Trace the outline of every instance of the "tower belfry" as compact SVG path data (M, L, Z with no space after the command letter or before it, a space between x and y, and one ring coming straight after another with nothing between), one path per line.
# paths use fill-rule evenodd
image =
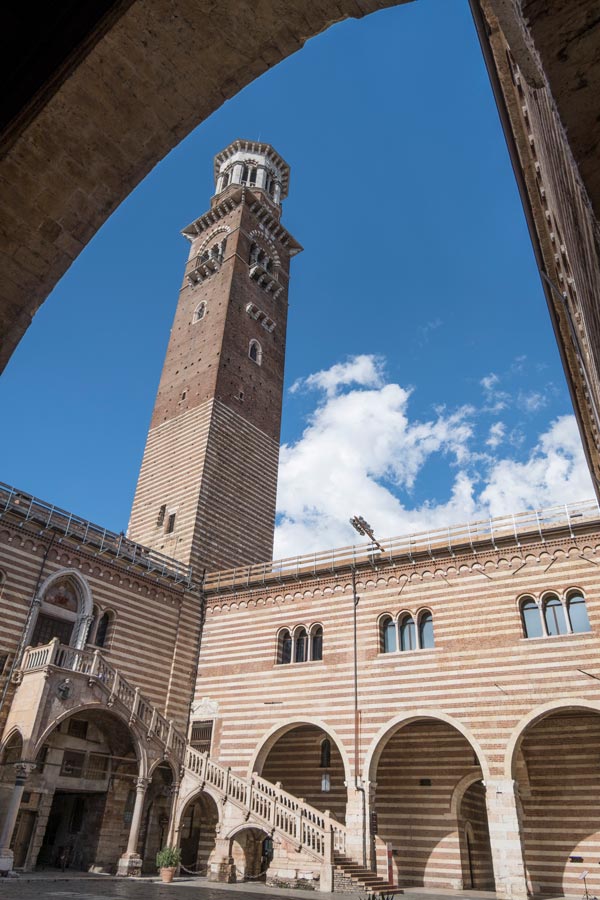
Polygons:
M272 557L283 384L290 258L303 249L280 223L281 203L288 193L289 167L270 145L237 139L215 157L215 192L209 210L182 231L191 245L156 400L129 523L129 537L201 569L213 570L268 560Z

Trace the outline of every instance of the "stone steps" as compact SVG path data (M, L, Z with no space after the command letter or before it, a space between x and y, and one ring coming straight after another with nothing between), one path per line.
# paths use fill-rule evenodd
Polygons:
M379 876L371 870L358 864L353 860L346 857L338 856L334 856L334 866L337 872L350 881L352 885L352 889L360 890L368 894L394 894L403 893L403 889L396 885Z

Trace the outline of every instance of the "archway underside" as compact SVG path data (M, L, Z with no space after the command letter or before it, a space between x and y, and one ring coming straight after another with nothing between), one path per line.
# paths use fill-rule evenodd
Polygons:
M378 838L391 845L395 881L403 887L470 888L493 891L494 883L484 786L478 758L472 746L463 735L447 723L430 719L420 719L398 728L386 741L377 763L375 804Z
M588 885L591 894L597 894L600 889L600 873L595 870L600 853L600 714L592 711L572 709L551 713L527 728L515 755L514 773L519 790L523 855L532 895L577 896L583 894L582 871L589 870Z
M306 40L338 21L413 0L348 0L326 3L315 0L272 0L256 7L223 0L216 11L204 0L178 0L175 6L160 0L148 3L104 0L87 19L74 3L66 28L32 29L27 16L11 20L16 33L8 44L15 56L7 55L7 112L0 137L0 176L5 186L0 204L1 256L4 276L0 304L0 370L4 367L40 304L104 221L159 160L208 115L257 76L302 47ZM600 128L594 99L600 92L600 70L592 68L595 50L595 0L562 0L540 14L533 3L524 3L535 43L561 116L567 126L572 153L595 211L600 208L600 171L595 150L600 140ZM485 6L497 12L516 59L529 69L524 26L514 7L494 0L483 0ZM595 438L584 398L576 400L576 410L593 467L598 467ZM586 397L586 386L577 366L569 365L566 372L576 398ZM569 358L578 349L560 334L561 351ZM592 384L599 383L597 367L593 359L587 363ZM525 142L528 136L512 116L511 126ZM583 310L590 318L588 332L596 332L594 310ZM15 77L15 58L23 68L23 77Z

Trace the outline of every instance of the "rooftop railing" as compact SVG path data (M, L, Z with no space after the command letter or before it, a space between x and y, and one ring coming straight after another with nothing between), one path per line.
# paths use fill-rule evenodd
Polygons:
M600 507L595 499L582 502L487 519L430 531L411 534L378 541L378 546L372 544L354 545L227 570L210 573L205 578L204 586L207 593L240 589L253 584L290 580L295 578L354 568L366 564L375 565L427 556L431 558L453 555L459 550L469 549L476 551L486 545L498 550L511 544L518 546L526 536L533 536L543 542L558 531L565 530L573 537L575 528L600 520Z
M178 584L185 584L188 588L192 586L192 569L187 565L128 539L122 532L118 534L94 524L71 513L0 482L0 518L10 513L18 517L22 523L44 530L48 529L74 541L99 555L104 554L146 574L164 577Z

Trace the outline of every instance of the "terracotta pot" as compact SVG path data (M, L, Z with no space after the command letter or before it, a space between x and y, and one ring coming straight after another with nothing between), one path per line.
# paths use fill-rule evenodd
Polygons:
M163 883L172 883L177 867L165 867L160 869L160 873L161 879Z

